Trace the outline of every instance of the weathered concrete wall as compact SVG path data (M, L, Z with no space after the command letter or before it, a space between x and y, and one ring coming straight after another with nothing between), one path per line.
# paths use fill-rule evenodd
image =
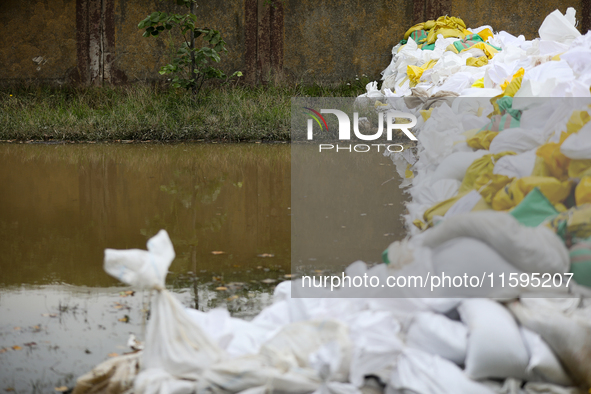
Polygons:
M0 80L8 81L13 80L32 79L46 82L63 83L76 67L76 0L39 0L27 2L20 0L1 0L0 5L0 15L2 19L2 38L0 42Z
M284 68L298 79L309 75L323 79L349 78L364 74L375 76L388 65L391 59L391 50L412 23L412 2L404 0L363 1L355 0L325 0L320 2L313 0L289 0L286 4L284 55Z
M445 14L461 17L471 27L488 24L497 30L505 30L517 35L522 33L529 39L536 37L538 28L546 15L556 8L564 12L569 5L576 8L580 29L591 28L591 0L548 0L542 1L466 0L237 0L229 2L220 0L198 0L197 13L200 25L220 30L229 47L219 66L227 73L242 70L248 83L266 82L277 72L296 80L310 79L335 81L349 79L362 74L375 78L389 64L392 48L401 38L406 29L415 23ZM0 13L4 22L2 39L0 43L0 83L30 80L41 82L94 84L135 82L162 79L157 70L168 61L171 48L168 33L158 37L144 38L136 25L153 11L187 11L168 0L0 0Z

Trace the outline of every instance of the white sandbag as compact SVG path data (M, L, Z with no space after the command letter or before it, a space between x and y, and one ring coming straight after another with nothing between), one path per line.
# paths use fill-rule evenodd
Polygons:
M424 239L424 245L433 248L449 240L460 237L468 237L475 238L490 245L494 249L508 262L521 271L537 273L563 273L568 271L570 264L568 252L561 239L549 229L543 226L532 228L523 226L512 216L506 212L488 211L478 211L451 217L427 233Z
M564 386L569 386L573 384L572 380L568 376L557 358L549 347L538 334L524 327L520 327L522 336L530 357L527 369L528 374L530 374L531 380L547 382L557 384Z
M443 315L429 312L421 312L415 316L407 332L406 339L406 344L410 347L422 350L426 352L440 356L459 365L463 365L466 357L467 339L468 332L466 327L463 323L449 319Z
M507 305L520 324L538 334L548 345L561 362L569 376L577 385L591 386L591 371L588 367L591 363L591 324L587 315L583 313L562 313L558 309L541 307L529 308L524 303L517 301Z
M549 14L544 20L538 31L539 35L542 40L548 40L557 41L561 43L569 44L582 34L574 27L576 22L575 17L576 12L574 8L569 7L564 15L558 10L556 10Z
M133 393L142 394L190 394L196 392L196 381L190 380L179 379L168 372L160 368L151 368L149 369L144 369L136 378L134 382Z
M148 240L147 245L147 251L138 249L124 250L105 249L104 266L104 270L110 275L121 281L138 289L145 289L164 288L165 280L168 269L175 256L175 252L169 237L165 230L160 230L157 235Z
M571 159L577 160L586 159L591 159L591 122L588 122L576 133L571 134L562 144L560 150L563 154Z
M535 382L530 381L526 382L518 379L510 378L503 381L488 380L481 382L491 389L497 394L587 394L587 392L576 387L566 387L549 383Z
M476 88L470 87L465 89L460 93L460 97L489 97L491 98L503 93L502 89L494 88Z
M112 394L122 394L133 388L134 381L140 368L141 352L137 352L112 358L105 361L96 366L93 370L77 378L76 385L72 393L77 394L96 393L100 391Z
M517 155L507 155L500 158L494 165L493 174L504 175L513 178L520 178L528 176L532 174L535 165L537 148Z
M474 379L495 378L506 378L511 377L522 379L527 377L527 368L529 359L527 350L524 344L517 324L509 311L497 302L487 299L471 299L463 301L458 310L462 320L468 327L468 343L465 374Z
M542 56L550 57L550 58L556 55L559 55L569 50L569 45L557 41L549 40L545 40L543 39L538 41L539 55ZM562 60L562 55L561 58Z
M200 380L196 383L194 393L212 393L216 394L241 392L265 386L267 390L271 392L300 393L312 392L320 386L322 382L316 371L309 367L298 368L294 370L284 370L268 364L263 356L258 355L254 356L245 356L225 361L214 365L203 373Z
M512 151L518 153L522 153L536 148L545 143L545 138L538 130L534 130L519 128L509 128L511 129L506 129L499 133L492 141L489 148L490 153L498 153L508 151Z
M591 83L586 81L578 80L571 80L567 81L562 81L557 83L556 86L552 92L552 97L573 97L580 98L584 97L588 98L591 97L591 93L589 89Z
M581 75L586 75L591 74L591 49L581 48L576 48L560 55L561 59L566 61L576 74Z
M528 79L527 80L523 80L520 88L517 92L514 97L518 98L525 97L553 97L552 93L558 84L558 81L554 78L549 78L541 81L532 80Z
M478 203L482 200L482 197L477 190L473 190L468 193L455 202L455 204L445 213L444 218L449 218L456 215L464 213L471 212Z
M206 313L193 309L186 309L187 313L221 349L225 350L229 356L234 357L258 353L261 345L278 332L285 323L277 325L277 321L265 321L261 318L250 322L236 318L232 318L226 309L216 308ZM285 303L281 305L287 312L287 306ZM276 309L271 306L272 310Z
M397 368L392 374L388 383L392 388L404 393L437 394L493 394L494 392L485 386L481 384L469 379L457 365L438 356L427 353L417 349L408 348L399 356Z
M281 300L267 307L261 311L258 315L253 318L252 322L258 325L270 325L276 327L282 327L292 322L289 307L289 302L286 300Z
M523 388L524 394L588 394L584 390L577 387L565 387L558 385L548 383L532 382L527 382Z
M416 201L421 204L426 204L431 206L439 202L446 200L455 196L461 183L459 180L453 179L438 179L433 184L420 187L420 190L417 194Z
M394 364L398 355L404 347L403 343L398 336L402 327L392 312L386 311L367 310L353 316L349 323L350 336L353 344L353 350L350 368L349 380L353 385L360 387L363 385L365 376L370 375L376 375Z
M165 278L175 254L170 238L164 229L147 242L148 251L136 250L105 250L104 269L111 275L138 288L156 290L151 309L151 317L148 323L142 361L143 369L159 369L176 377L195 380L204 369L226 357L225 353L211 340L186 312L184 306L169 292L164 287Z
M334 341L339 346L339 356L335 363L334 371L331 376L331 380L335 381L346 382L349 374L349 368L351 360L352 345L348 333L348 329L344 324L331 320L317 320L294 323L286 326L273 338L263 344L259 353L264 359L267 365L271 365L281 370L293 370L310 367L310 355L317 351L326 344Z
M430 279L429 287L424 291L425 296L442 297L497 297L510 298L518 296L523 290L517 287L502 287L498 281L491 281L490 276L496 279L502 274L508 275L522 273L506 261L497 252L484 242L471 238L460 237L448 241L433 249L433 269L431 273L434 278ZM437 282L436 278L441 278Z
M516 73L519 68L517 62L513 61L508 63L502 62L496 63L498 62L493 63L490 68L488 68L484 78L486 88L486 82L490 83L492 87L496 88L510 78Z
M433 177L434 180L449 179L454 179L461 182L464 178L466 172L469 166L477 159L489 153L485 150L479 150L475 152L457 152L450 155L443 159L435 171Z

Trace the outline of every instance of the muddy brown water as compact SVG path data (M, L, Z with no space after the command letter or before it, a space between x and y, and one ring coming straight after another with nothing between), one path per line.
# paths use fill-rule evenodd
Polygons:
M77 377L108 357L129 351L126 342L131 333L142 339L145 327L145 313L149 308L149 292L130 293L130 289L106 274L101 267L104 248L145 248L146 240L162 228L167 230L175 247L176 257L170 268L167 284L186 306L206 311L215 307L225 307L236 317L249 319L271 302L274 285L289 277L291 270L291 153L289 144L0 144L0 390L45 393L63 385L72 387ZM382 184L394 176L394 168L387 158L376 156L372 183L364 181L366 208L344 222L337 212L331 212L322 224L305 226L305 237L324 239L332 227L342 231L340 244L327 245L326 254L342 262L364 261L378 262L381 251L390 243L404 234L399 218L404 198L395 181ZM365 246L358 253L342 246L357 241ZM355 196L359 188L353 180L348 193ZM367 187L380 191L370 196ZM372 232L366 231L370 219Z

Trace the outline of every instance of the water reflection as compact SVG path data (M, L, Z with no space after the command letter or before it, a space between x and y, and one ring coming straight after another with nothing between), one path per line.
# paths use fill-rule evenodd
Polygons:
M4 188L0 196L0 247L4 252L0 258L0 284L6 286L63 282L76 285L107 286L117 284L102 271L102 256L104 248L145 248L145 241L163 227L167 229L177 252L177 258L170 269L176 273L207 270L229 281L245 280L244 271L261 265L278 270L289 271L290 237L289 203L290 199L290 158L288 145L80 145L68 146L0 145L0 181ZM263 261L257 254L273 254L274 258ZM212 255L211 251L224 251L224 255Z

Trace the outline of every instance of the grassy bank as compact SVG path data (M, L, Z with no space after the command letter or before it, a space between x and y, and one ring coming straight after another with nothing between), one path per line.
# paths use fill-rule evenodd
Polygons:
M0 140L59 140L82 141L150 140L167 141L196 140L249 141L257 140L288 141L290 132L290 97L319 97L323 96L352 97L363 93L368 79L366 77L348 83L299 85L233 86L218 87L203 92L195 99L189 92L145 85L93 88L74 88L70 87L54 88L37 86L0 88Z

